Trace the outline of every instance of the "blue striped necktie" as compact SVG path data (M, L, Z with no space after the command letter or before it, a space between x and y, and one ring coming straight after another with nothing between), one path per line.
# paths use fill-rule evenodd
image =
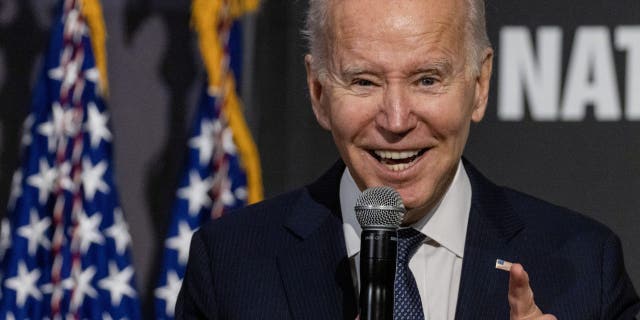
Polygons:
M409 268L409 261L427 236L412 228L407 228L398 230L398 239L397 260L394 287L394 319L399 320L421 320L425 319L421 301L415 278Z

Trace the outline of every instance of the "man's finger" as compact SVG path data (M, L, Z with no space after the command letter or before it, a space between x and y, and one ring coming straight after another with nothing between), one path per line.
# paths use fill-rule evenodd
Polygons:
M522 266L515 262L511 267L510 273L508 298L511 311L511 319L528 319L544 315L536 305L533 296L533 292L529 284L529 279L528 275Z

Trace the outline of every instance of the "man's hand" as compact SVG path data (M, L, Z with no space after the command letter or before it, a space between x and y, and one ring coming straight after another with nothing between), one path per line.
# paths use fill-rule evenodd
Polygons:
M510 271L508 300L510 305L510 320L556 320L555 316L543 313L535 303L533 292L529 284L529 279L528 275L522 266L515 262L511 267Z

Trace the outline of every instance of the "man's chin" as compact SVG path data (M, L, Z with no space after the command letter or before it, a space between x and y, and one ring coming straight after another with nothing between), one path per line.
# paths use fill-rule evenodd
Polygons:
M426 212L418 210L419 211L413 210L409 210L405 215L401 224L404 227L409 226L414 224L423 218L426 214Z
M412 224L423 218L427 214L431 211L434 205L434 201L424 201L427 199L433 199L433 194L426 195L419 199L416 197L403 197L402 193L400 193L407 212L403 221L403 225Z

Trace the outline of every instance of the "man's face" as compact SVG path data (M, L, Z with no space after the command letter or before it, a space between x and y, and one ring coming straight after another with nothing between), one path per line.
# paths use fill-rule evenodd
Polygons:
M471 121L480 121L484 114L491 71L491 52L487 51L480 74L475 76L470 70L464 31L467 10L464 0L440 1L436 0L404 1L350 0L331 2L328 57L326 73L316 74L310 67L312 57L307 55L308 80L314 112L320 124L332 133L336 145L360 190L383 185L392 187L399 192L409 212L405 219L405 225L417 221L435 205L446 191L454 175L466 142Z

